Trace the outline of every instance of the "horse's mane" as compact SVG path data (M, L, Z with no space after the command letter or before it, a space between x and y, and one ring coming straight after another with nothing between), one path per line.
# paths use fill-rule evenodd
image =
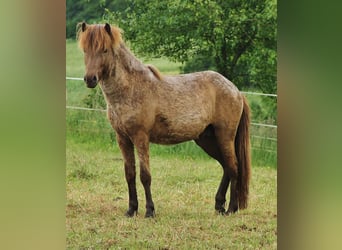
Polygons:
M162 76L158 69L152 65L151 64L147 64L149 65L146 65L151 71L157 79L162 80Z
M95 24L91 25L83 23L79 23L77 26L77 38L79 46L82 50L87 51L93 50L94 51L102 51L107 48L113 47L115 49L119 47L122 42L122 35L121 37L122 30L114 26L110 26L111 35L108 35L104 25Z

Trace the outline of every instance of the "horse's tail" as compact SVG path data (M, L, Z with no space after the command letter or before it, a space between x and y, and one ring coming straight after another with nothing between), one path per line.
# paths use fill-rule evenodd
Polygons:
M243 209L247 208L248 195L249 191L249 181L251 173L251 168L250 145L249 131L250 121L250 110L249 106L245 97L243 97L243 110L237 132L235 140L235 149L238 162L238 173L237 184L238 200L239 208Z

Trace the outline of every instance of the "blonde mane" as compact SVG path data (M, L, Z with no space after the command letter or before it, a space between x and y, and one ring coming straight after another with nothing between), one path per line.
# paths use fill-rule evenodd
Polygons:
M90 25L83 23L79 23L77 26L77 37L79 48L86 52L90 51L95 52L100 52L111 47L115 50L119 48L121 44L123 44L122 34L122 30L115 26L108 26L101 24L96 24ZM145 65L153 74L158 80L162 80L162 76L158 69L152 65L148 64L149 65ZM139 60L133 56L132 56L128 49L125 50L125 47L122 47L126 52L126 55L130 57L129 61L131 62L133 57L137 62ZM139 65L143 66L140 61L139 61Z
M108 35L108 33L105 29L105 25L96 24L90 25L83 23L79 23L77 26L77 38L79 47L84 51L93 51L95 52L104 50L111 47L114 49L118 48L122 42L122 30L114 26L110 26L111 35Z
M162 76L159 70L154 66L150 64L148 64L146 65L158 80L162 80Z

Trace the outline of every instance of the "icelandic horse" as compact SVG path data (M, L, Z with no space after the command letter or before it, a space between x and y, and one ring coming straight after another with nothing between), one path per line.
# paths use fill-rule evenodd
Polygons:
M146 200L146 212L145 217L155 217L155 209L151 193L151 179L149 159L149 142L154 143L168 145L192 140L210 156L218 161L223 169L223 175L215 197L215 208L217 212L224 214L230 214L247 207L251 163L250 156L249 128L250 124L250 111L247 101L234 84L220 74L212 71L207 71L171 76L161 75L157 69L151 65L145 65L133 55L123 42L120 29L107 23L90 25L83 22L78 25L77 37L79 46L84 51L85 73L84 80L88 88L94 88L99 83L107 104L107 116L116 134L117 141L123 156L126 181L128 185L129 205L126 215L130 217L138 212L138 203L136 185L136 173L134 147L136 148L140 166L140 179L144 188ZM226 194L230 183L230 200L227 211L225 210Z

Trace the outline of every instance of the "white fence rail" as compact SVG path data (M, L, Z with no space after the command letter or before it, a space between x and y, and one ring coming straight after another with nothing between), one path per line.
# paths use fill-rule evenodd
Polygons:
M96 109L92 108L80 107L70 106L66 106L67 109L83 110L92 111L97 111L106 112L106 110L102 109Z
M250 92L240 91L241 93L249 95L253 95L266 96L273 97L277 97L277 94L270 94L255 92Z

